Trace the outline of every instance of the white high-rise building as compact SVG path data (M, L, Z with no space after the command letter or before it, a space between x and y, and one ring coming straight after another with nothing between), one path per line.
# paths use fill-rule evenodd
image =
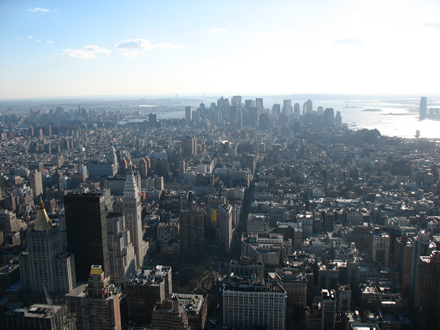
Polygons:
M69 293L76 284L74 256L63 249L62 236L60 229L57 225L53 225L46 212L42 201L41 200L37 218L34 228L27 233L27 250L20 255L20 273L21 283L23 290L30 300L41 300L44 296L44 286L49 294L62 294Z
M125 227L125 221L123 215L119 213L108 213L107 220L108 243L110 266L110 275L113 284L125 284L131 275L136 275L136 259L133 244L131 243L129 230Z
M33 191L33 197L36 198L43 194L42 176L41 172L40 172L37 170L32 170L29 177L30 182L30 186Z
M143 240L143 230L141 213L142 209L139 191L131 167L127 172L123 198L123 213L126 226L130 233L130 239L133 245L136 258L136 265L138 269L144 264L144 260L149 247L148 242Z
M244 282L240 282L236 277L224 287L223 294L223 319L224 325L231 327L248 330L253 329L258 326L263 326L268 329L275 330L284 330L286 325L285 323L286 315L286 301L287 295L284 289L276 282L263 285L255 283Z

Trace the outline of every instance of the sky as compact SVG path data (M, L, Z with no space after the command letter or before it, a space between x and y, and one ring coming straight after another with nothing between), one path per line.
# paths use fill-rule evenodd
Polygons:
M439 57L440 45L440 0L397 1L377 0L313 0L265 1L254 0L190 1L183 0L139 1L30 1L0 0L0 99L100 95L200 95L204 93L213 95L304 94L310 93L439 95L440 73Z

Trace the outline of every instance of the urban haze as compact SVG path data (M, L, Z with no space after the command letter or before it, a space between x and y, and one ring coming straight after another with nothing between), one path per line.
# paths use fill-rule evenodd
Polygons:
M435 1L272 1L203 2L192 1L64 2L6 1L0 3L0 310L0 329L212 330L339 330L440 329L440 102L436 45L440 40L440 5Z

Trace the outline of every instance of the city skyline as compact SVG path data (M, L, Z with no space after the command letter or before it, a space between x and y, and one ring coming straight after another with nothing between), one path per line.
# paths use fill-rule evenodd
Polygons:
M120 329L141 324L155 328L210 329L219 328L321 329L354 328L362 322L370 329L389 328L430 328L439 323L439 315L433 307L440 294L435 284L440 280L440 148L437 140L424 138L417 123L429 123L437 131L440 109L428 96L375 103L342 103L354 112L358 124L373 116L386 126L394 123L420 137L404 138L385 134L376 128L353 129L345 123L339 110L313 99L298 103L289 99L268 108L270 101L260 96L254 100L235 95L230 99L222 96L209 105L189 106L187 117L183 106L192 103L164 100L156 113L142 112L138 101L96 102L92 107L42 104L31 108L33 101L23 101L17 106L3 107L0 129L0 189L0 295L5 307L0 314L0 328L8 329L19 322L70 322L82 329L111 328ZM160 119L160 113L172 109L179 113L179 117Z
M124 2L62 3L51 1L1 2L0 7L0 39L1 99L22 98L100 95L211 94L228 94L235 89L242 94L338 93L431 95L437 92L433 79L440 73L440 69L435 67L436 43L440 38L440 4L433 1L397 1L317 1L310 3L295 1L281 1L268 3L261 1L220 2L206 4L197 1L148 3L137 1Z

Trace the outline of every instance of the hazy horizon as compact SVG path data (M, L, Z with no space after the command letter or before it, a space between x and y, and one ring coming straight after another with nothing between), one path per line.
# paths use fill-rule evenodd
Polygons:
M309 99L315 98L316 100L325 99L345 99L349 100L364 99L375 99L379 98L386 99L410 99L414 98L419 100L421 96L426 96L430 100L440 98L440 94L427 95L403 94L382 94L376 93L372 94L348 93L302 93L282 94L252 93L245 95L238 93L220 93L198 94L188 93L176 94L169 93L167 94L136 94L92 95L77 95L51 96L12 98L0 98L0 102L8 102L47 101L77 100L102 101L121 101L125 100L130 101L146 99L145 100L173 99L180 100L199 100L226 97L230 98L235 95L241 96L242 100L259 97L266 98L278 98L293 99L304 98Z

